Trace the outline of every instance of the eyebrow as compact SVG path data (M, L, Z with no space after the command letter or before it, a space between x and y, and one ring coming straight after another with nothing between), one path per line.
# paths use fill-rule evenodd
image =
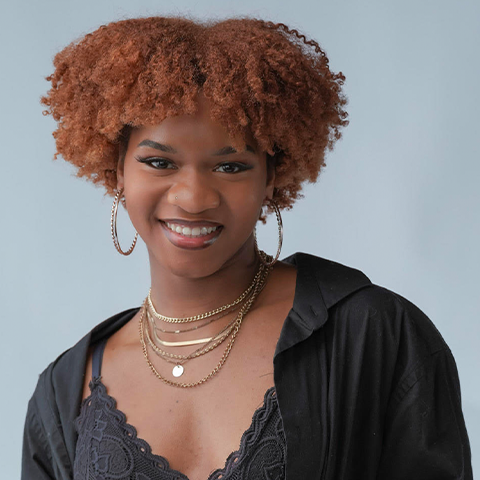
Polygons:
M154 141L152 140L146 139L139 143L137 147L145 146L148 147L163 151L164 152L174 154L178 152L172 147L168 145L165 145Z
M218 151L213 153L212 155L216 156L220 156L225 155L237 153L237 150L230 146L226 146L228 147L224 147ZM246 150L244 151L249 151L253 153L256 153L252 146L248 145L246 145Z
M178 152L174 148L168 145L157 142L149 139L145 139L139 143L137 147L145 146L149 147L168 153L176 154ZM215 156L220 156L237 153L237 150L230 146L228 146L221 149L211 154ZM244 151L249 151L253 153L256 153L253 147L249 145L246 145L246 150Z

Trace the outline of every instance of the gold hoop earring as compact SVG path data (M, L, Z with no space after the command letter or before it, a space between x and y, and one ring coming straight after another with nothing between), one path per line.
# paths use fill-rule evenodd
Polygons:
M279 257L283 242L283 224L281 216L280 211L276 203L273 199L268 199L273 206L276 214L278 227L279 237L277 252L275 258L267 254L258 248L256 233L256 225L254 229L255 250L259 256L260 260L265 266L270 267L275 264ZM273 261L268 261L268 258L273 258Z
M116 225L117 217L118 205L121 197L123 193L124 189L123 188L118 191L116 195L112 206L111 217L111 231L113 242L115 247L119 253L126 256L131 254L135 247L138 237L138 232L136 232L135 237L131 246L127 251L123 251L120 246L118 239L117 229ZM122 202L125 207L126 205L124 198Z

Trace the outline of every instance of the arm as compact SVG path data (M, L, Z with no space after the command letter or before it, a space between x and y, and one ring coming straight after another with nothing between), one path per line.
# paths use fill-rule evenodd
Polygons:
M473 480L470 446L462 410L459 378L455 361L450 350L446 347L431 354L422 364L415 367L398 385L391 398L385 424L382 455L380 461L377 480Z
M52 455L47 440L47 436L38 416L36 404L34 398L29 401L24 430L22 456L22 467L21 480L55 480L52 464Z

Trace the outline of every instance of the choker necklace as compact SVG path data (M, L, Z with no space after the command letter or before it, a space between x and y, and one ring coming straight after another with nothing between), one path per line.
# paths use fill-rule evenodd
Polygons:
M148 305L153 315L160 320L169 323L188 323L207 318L223 311L237 304L243 300L248 293L252 290L254 286L258 281L259 276L261 273L262 269L259 269L252 282L248 288L232 303L223 306L209 312L193 316L180 318L170 317L165 316L158 313L155 308L151 299L151 288L149 291L147 299Z
M157 322L156 319L150 311L149 312L152 323L152 327L154 328L154 332L159 332L169 334L180 334L185 333L199 329L206 326L227 315L230 311L225 311L220 315L214 318L212 318L206 322L200 325L195 326L190 328L178 330L166 330L160 327ZM236 310L239 307L237 306L231 310L232 311ZM148 310L148 304L147 307Z

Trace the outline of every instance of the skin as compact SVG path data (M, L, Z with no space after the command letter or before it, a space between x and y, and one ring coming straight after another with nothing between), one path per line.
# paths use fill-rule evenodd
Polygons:
M129 217L147 247L150 264L153 303L161 314L173 317L183 317L209 311L236 299L250 284L259 266L254 247L253 231L266 198L272 198L275 178L274 169L267 169L266 154L260 150L250 132L243 142L244 148L227 155L211 155L224 147L232 146L233 141L224 129L210 118L208 101L200 95L198 112L191 116L169 117L158 125L137 128L132 132L124 160L119 160L117 175L119 188L123 188ZM166 458L172 468L180 471L192 480L205 479L215 469L222 468L229 454L238 449L241 436L250 425L254 411L262 404L265 391L273 385L273 356L283 323L293 304L296 281L296 268L277 260L264 288L245 317L228 359L217 375L201 386L185 389L171 387L158 380L148 368L139 343L138 314L107 341L102 367L102 380L109 394L117 400L117 408L126 414L127 422L135 426L139 436L149 443L153 452ZM211 220L225 226L216 242L201 251L178 248L170 242L159 222L161 218L179 218L189 220ZM192 382L201 379L214 369L224 353L228 340L211 352L186 363L181 382ZM183 334L180 339L201 338L214 335L237 315L235 311L199 330ZM149 357L161 375L174 380L171 374L172 365L165 362L152 352ZM150 146L139 146L145 139L172 146L177 153L166 153ZM91 355L87 364L83 398L90 395ZM187 354L198 347L171 347L168 352ZM246 164L250 168L241 172L232 162ZM139 156L158 161L149 165L139 161ZM161 336L167 340L178 340L174 334ZM253 147L254 152L247 151L246 145Z

